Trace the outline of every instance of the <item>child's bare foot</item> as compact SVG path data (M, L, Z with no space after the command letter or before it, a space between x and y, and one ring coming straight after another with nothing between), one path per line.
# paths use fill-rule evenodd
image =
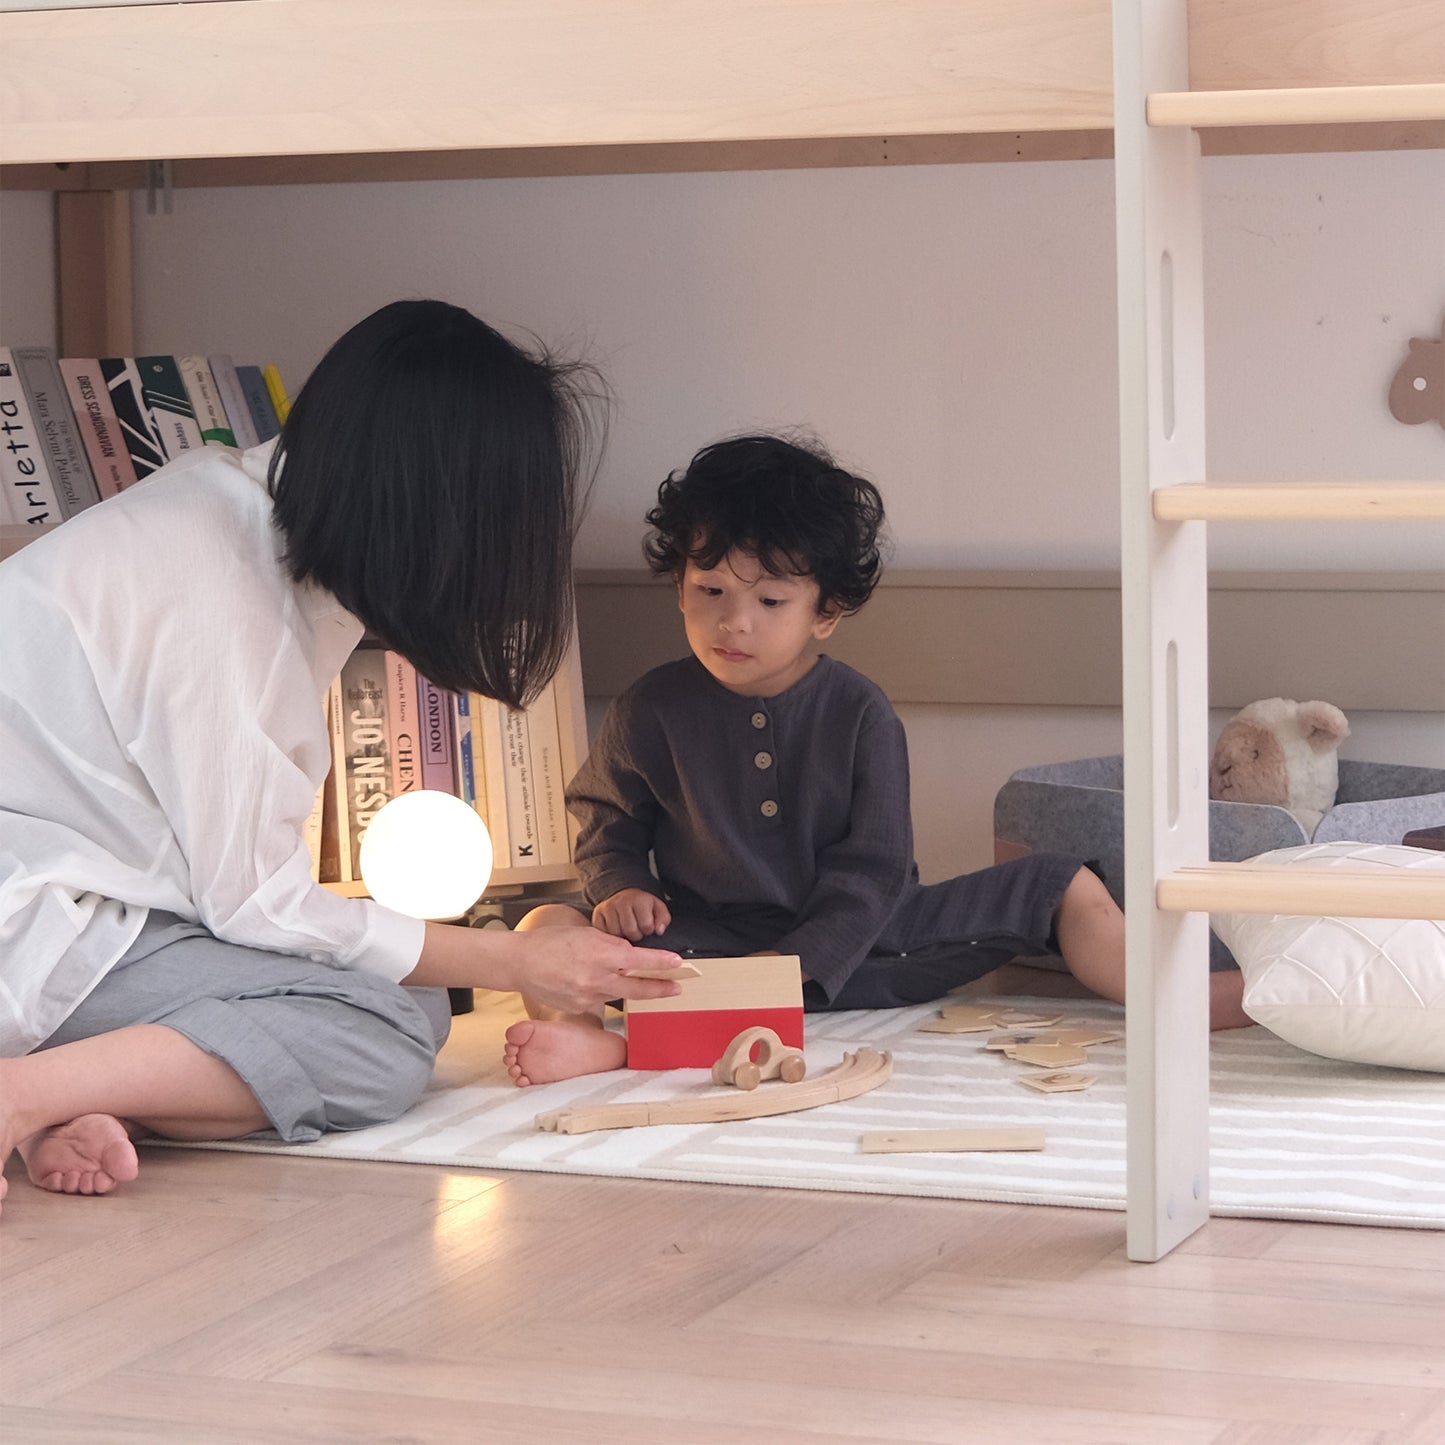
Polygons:
M542 1021L527 1019L513 1024L506 1030L503 1060L512 1079L519 1086L548 1083L585 1074L622 1068L626 1062L626 1041L624 1037L590 1024L558 1020Z
M39 1131L18 1145L32 1183L48 1191L97 1196L109 1192L116 1183L134 1179L138 1173L138 1156L124 1124L111 1114L87 1114L69 1122Z

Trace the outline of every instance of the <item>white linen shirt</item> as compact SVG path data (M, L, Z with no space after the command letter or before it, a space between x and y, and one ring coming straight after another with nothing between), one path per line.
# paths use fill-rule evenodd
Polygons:
M125 953L152 907L198 922L222 940L402 980L419 958L425 925L366 900L346 899L314 883L303 828L331 759L323 702L330 683L362 635L362 625L327 592L289 579L265 481L273 442L243 454L209 446L190 452L0 563L0 1057L25 1053L51 1035Z

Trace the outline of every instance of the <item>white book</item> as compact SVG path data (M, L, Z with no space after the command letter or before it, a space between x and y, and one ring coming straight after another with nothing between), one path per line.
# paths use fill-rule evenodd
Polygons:
M531 760L532 789L538 841L538 860L544 866L568 864L571 856L564 793L566 779L559 731L555 686L551 682L527 712L526 718Z
M4 493L5 521L25 524L60 523L64 517L26 391L10 348L0 346L0 432L4 435L0 449L0 489Z
M502 706L494 699L478 695L475 699L481 710L481 725L479 732L483 740L481 766L486 802L485 819L492 841L496 867L510 866L510 833L507 821L505 775L503 760L503 735Z
M533 769L527 715L521 710L503 706L501 710L503 729L503 760L510 866L520 868L537 866L540 862Z
M222 402L208 361L204 356L191 355L178 358L177 364L204 444L219 447L237 447L237 441Z
M100 494L53 350L47 347L14 347L12 357L29 400L36 429L47 458L51 476L63 514L68 518L100 501Z

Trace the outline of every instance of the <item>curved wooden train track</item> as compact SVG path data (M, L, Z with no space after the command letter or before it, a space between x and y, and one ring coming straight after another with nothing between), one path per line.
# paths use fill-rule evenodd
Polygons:
M545 1131L571 1134L652 1124L719 1123L790 1113L855 1097L886 1083L892 1072L892 1054L862 1047L826 1073L797 1083L741 1094L735 1089L701 1098L582 1106L537 1114L535 1125Z

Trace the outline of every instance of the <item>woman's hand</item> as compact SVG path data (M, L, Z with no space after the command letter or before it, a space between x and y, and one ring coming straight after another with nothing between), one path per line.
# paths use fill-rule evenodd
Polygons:
M670 912L663 900L645 889L627 887L595 906L592 917L594 927L614 937L636 943L645 937L662 935L671 921Z
M414 970L402 981L408 985L477 988L522 992L541 1003L569 1014L594 1012L609 1000L674 997L681 989L675 981L626 977L627 969L676 967L682 960L675 954L656 949L636 950L625 940L588 926L579 915L577 927L526 930L476 929L441 923L427 923L422 953Z

